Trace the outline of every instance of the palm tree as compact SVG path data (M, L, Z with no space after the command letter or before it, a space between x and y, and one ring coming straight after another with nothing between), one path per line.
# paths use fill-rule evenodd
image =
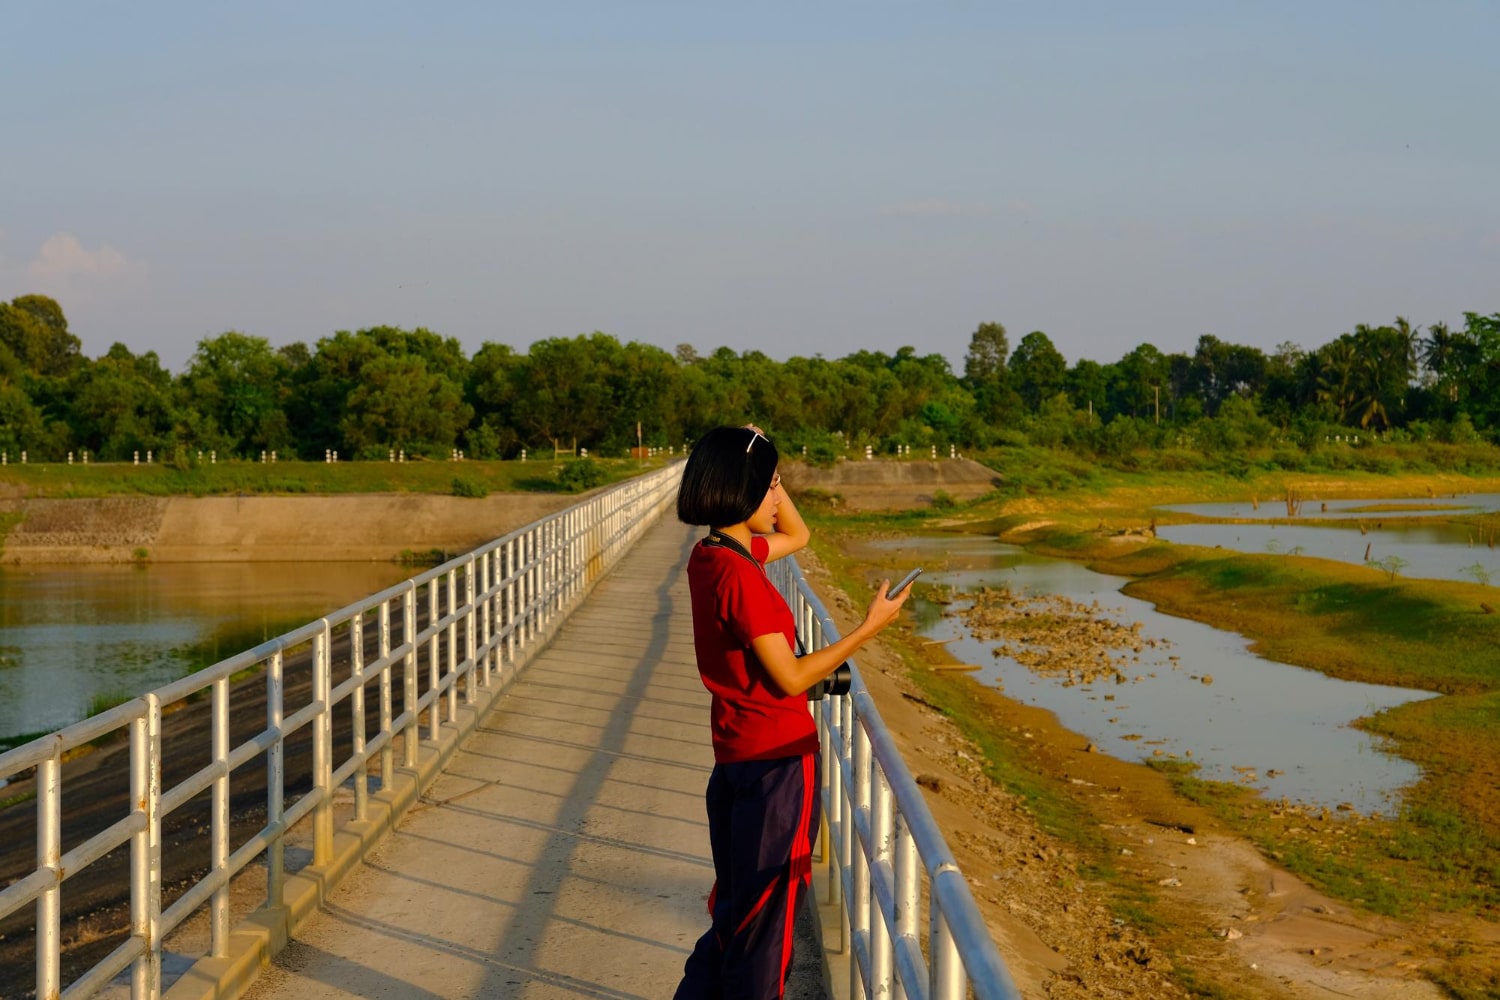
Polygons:
M1347 333L1338 340L1326 345L1318 350L1319 368L1317 379L1316 399L1330 404L1335 408L1339 423L1345 422L1348 411L1355 401L1359 364L1353 341Z
M1458 364L1461 356L1461 335L1451 332L1446 323L1439 322L1428 326L1428 336L1421 349L1421 361L1435 384L1444 388L1449 402L1458 402L1459 381L1453 370Z

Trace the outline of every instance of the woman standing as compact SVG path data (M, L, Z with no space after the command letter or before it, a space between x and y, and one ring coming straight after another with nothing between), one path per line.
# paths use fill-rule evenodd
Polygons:
M709 536L695 546L687 563L697 663L703 683L712 695L711 727L716 762L705 794L716 882L708 903L713 925L696 944L676 993L677 1000L782 998L790 965L795 911L811 878L811 849L821 816L817 793L818 737L804 694L895 618L907 595L886 600L887 581L881 586L862 623L839 642L797 657L794 615L765 573L764 564L802 549L811 535L780 483L777 450L758 427L718 427L701 437L688 458L678 496L678 516L684 523L709 526Z

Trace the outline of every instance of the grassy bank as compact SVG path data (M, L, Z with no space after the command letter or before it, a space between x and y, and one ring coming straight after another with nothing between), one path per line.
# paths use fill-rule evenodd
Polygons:
M419 493L481 496L488 492L567 492L578 484L601 485L630 478L647 468L660 466L666 460L541 458L525 461L403 462L346 462L332 463L281 461L273 464L228 461L211 464L191 462L179 468L169 464L79 463L48 463L10 464L0 468L0 493L30 497L83 498L128 495L169 496L178 495ZM575 475L583 463L588 463L588 476Z

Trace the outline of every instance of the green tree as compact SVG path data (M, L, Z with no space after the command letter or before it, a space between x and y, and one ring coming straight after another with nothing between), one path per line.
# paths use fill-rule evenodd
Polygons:
M501 457L515 453L520 448L520 436L516 427L515 404L525 370L525 359L507 345L485 342L471 360L464 398L473 410L473 423L466 436L468 451L475 458Z
M1021 402L1010 383L1007 362L1009 348L1006 330L1001 323L988 322L980 324L971 337L964 368L964 384L974 396L977 416L993 425L1006 422L1020 410Z
M1035 413L1039 411L1043 402L1063 391L1067 375L1067 364L1062 354L1057 350L1043 331L1033 331L1022 338L1008 364L1010 382L1029 412Z
M1168 359L1150 343L1138 346L1115 364L1109 390L1111 414L1123 414L1157 423L1162 406L1167 407L1169 414L1172 400L1170 392Z
M62 308L54 299L40 295L23 295L14 299L8 304L0 303L0 340L27 372L46 377L66 377L82 359L80 340L70 333Z
M349 451L358 456L377 457L390 450L443 455L456 445L460 432L466 428L473 411L463 400L462 386L443 373L428 370L428 359L416 354L384 354L362 367L360 383L349 393L340 429Z
M1202 335L1187 366L1186 381L1182 391L1196 396L1201 400L1205 414L1215 415L1224 401L1234 396L1249 398L1258 394L1265 386L1267 375L1267 359L1259 349L1224 342L1211 335Z
M251 459L263 450L291 451L292 433L284 408L291 366L284 356L272 350L267 339L232 331L201 340L178 384L184 394L183 409L196 414L194 444Z
M131 460L135 451L155 450L159 455L176 442L174 430L178 415L173 402L173 387L170 373L163 369L154 351L135 356L124 344L116 343L98 360L76 366L66 388L70 401L68 420L71 430L70 448L86 449L101 460L124 461Z
M43 456L39 450L49 443L44 415L16 380L0 375L0 449L8 453L10 461L17 461L22 450L29 450L39 458Z
M569 448L575 440L581 447L598 447L616 417L617 409L610 390L610 375L623 361L623 349L617 339L602 332L568 338L545 339L532 344L527 355L525 370L515 401L515 412L524 442L532 446L558 444Z
M1065 391L1075 408L1088 414L1093 414L1103 421L1112 415L1108 409L1109 387L1114 379L1114 366L1101 364L1090 359L1080 359L1068 372L1065 378Z
M338 450L343 454L377 454L392 449L441 454L453 447L473 414L463 395L469 364L458 341L421 328L411 331L382 326L353 332L340 331L317 342L315 353L292 372L293 390L285 409L296 432L299 452L306 458L320 458L325 450ZM284 352L286 360L296 363L298 351Z

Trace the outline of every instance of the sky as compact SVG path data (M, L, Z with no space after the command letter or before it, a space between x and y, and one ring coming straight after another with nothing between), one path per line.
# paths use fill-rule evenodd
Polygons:
M977 325L999 321L1015 343L1042 329L1068 360L1115 361L1139 344L1189 353L1203 333L1270 351L1287 340L1311 350L1362 323L1463 324L1463 312L1500 313L1500 5L1490 0L1262 0L1017 3L995 2L460 2L55 3L7 3L0 63L0 301L35 292L57 298L91 358L118 341L180 372L201 340L234 329L283 344L386 323L458 337L467 350L603 331L627 342L836 358L861 349L945 354L958 371Z

